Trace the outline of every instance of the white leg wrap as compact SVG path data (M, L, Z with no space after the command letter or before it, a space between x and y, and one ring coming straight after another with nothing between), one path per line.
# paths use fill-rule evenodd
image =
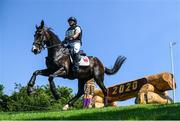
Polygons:
M67 103L63 108L64 111L69 109L69 105Z

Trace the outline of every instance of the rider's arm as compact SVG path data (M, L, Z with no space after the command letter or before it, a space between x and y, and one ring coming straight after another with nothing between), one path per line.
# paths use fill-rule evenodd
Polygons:
M75 35L72 36L73 41L74 40L78 37L81 32L81 28L80 27L76 27L75 31Z

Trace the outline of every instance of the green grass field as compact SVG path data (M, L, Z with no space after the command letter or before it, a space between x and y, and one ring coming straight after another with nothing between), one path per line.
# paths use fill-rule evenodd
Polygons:
M82 119L87 120L108 120L106 119L116 120L161 120L180 119L180 103L175 103L177 104L159 105L143 105L123 106L119 107L113 108L115 107L109 107L98 109L85 109L77 110L61 111L57 111L33 112L1 112L0 115L0 120L14 120L18 119L25 120L44 120L42 119L51 120L69 120L74 119L78 120Z

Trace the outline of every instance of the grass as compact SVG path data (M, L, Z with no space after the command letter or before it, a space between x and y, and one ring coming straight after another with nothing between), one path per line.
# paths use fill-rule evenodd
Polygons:
M19 120L17 119L26 120L44 120L42 119L51 120L73 120L71 119L78 120L126 120L171 120L180 119L180 103L175 103L177 104L157 105L143 105L123 106L119 107L113 108L115 107L110 107L98 109L86 109L76 110L62 111L34 112L1 112L0 115L0 120Z

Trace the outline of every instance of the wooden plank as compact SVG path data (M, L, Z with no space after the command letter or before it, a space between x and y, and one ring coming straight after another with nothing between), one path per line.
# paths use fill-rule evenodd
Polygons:
M158 92L162 92L163 93L164 91L173 89L173 85L172 80L173 76L172 74L167 72L163 72L163 73L147 76L146 76L143 78L138 79L134 80L124 83L112 86L108 88L108 101L112 102L115 101L121 101L136 97L137 97L138 93L143 85L148 84L150 84L154 86ZM95 96L97 95L102 97L104 96L101 90L95 90L94 95Z

